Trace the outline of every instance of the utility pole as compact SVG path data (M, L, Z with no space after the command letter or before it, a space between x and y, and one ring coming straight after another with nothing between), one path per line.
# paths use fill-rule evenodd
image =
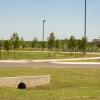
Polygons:
M0 61L1 59L1 39L0 41Z
M42 45L43 51L45 46L44 43L44 24L46 21L47 20L43 20L43 34L42 41Z

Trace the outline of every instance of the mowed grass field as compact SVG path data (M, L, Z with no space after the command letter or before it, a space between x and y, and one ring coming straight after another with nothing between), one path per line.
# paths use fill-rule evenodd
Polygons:
M36 75L41 75L50 74L51 76L51 84L48 86L34 88L30 89L22 90L12 88L4 87L0 87L0 100L100 100L100 69L98 68L37 68L39 69L33 68L2 68L4 67L0 68L0 77L13 76Z
M1 51L1 59L5 59L3 60L8 59L25 59L32 60L36 59L34 60L39 59L56 59L69 58L73 58L78 57L76 58L80 57L84 57L84 55L81 53L73 53L75 54L71 53L68 53L64 52L66 53L62 52L64 53L57 51L45 51L47 52L43 51L38 51L40 52L36 51L31 52L33 51L16 51L14 54L14 51L10 51L6 52L7 51ZM85 56L89 57L95 57L100 56L100 54L88 54Z

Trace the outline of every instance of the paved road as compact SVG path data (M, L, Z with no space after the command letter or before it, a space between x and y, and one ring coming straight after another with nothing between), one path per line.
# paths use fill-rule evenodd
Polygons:
M71 68L69 67L74 68L98 68L99 67L100 69L100 64L70 64L72 63L66 64L52 63L50 62L52 61L38 62L29 61L25 62L0 62L0 67L4 67L2 68L6 67L4 68L8 67L12 67L10 68L15 67L15 68L26 67L31 67L35 68L46 67L52 67L55 68L53 67L58 68Z

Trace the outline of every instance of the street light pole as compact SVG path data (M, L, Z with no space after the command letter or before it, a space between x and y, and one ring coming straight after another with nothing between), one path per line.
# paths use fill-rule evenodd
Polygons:
M0 61L1 59L1 39L0 41Z
M42 43L43 51L44 49L44 24L46 21L47 20L43 20L43 32Z
M86 24L87 18L86 20L87 10L87 4L86 0L85 1L85 7L84 12L85 10L84 14L85 12L84 17L84 56L86 56L86 43L87 39L86 32L86 26L87 22Z

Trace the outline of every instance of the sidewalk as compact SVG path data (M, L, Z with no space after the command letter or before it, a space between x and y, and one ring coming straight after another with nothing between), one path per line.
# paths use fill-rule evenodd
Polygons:
M17 63L21 63L34 62L60 62L62 60L70 61L70 60L74 61L79 60L89 60L96 59L100 59L100 57L89 57L87 58L77 58L63 59L51 59L37 60L0 60L0 62L8 62ZM67 63L69 62L64 62ZM71 63L72 63L72 62L71 61ZM76 63L76 62L75 61L75 63Z

